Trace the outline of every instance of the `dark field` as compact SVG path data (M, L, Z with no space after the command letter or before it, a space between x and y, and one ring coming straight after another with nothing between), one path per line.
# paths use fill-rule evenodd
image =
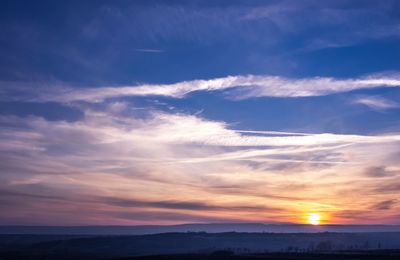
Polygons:
M131 259L134 260L138 259L142 260L163 259L173 259L203 260L231 259L235 260L260 259L268 259L285 260L298 259L302 260L327 259L345 259L349 260L364 259L400 259L400 251L366 251L362 252L354 251L348 252L341 252L311 253L269 253L249 255L224 255L216 253L207 255L171 255L149 256L145 256L126 258L120 258L118 259L114 258L114 260L127 260Z
M62 235L0 235L0 259L229 259L376 259L400 259L400 233L396 232L366 233L304 233L289 234L269 233L240 233L236 232L220 233L189 233L169 233L148 235L126 236L94 236Z
M328 259L363 260L373 259L378 260L382 259L395 260L400 259L400 251L392 250L381 250L377 251L353 251L337 252L303 253L274 253L252 254L234 255L236 254L222 254L218 252L207 254L181 254L140 256L130 257L121 257L105 258L99 255L81 253L77 254L69 253L61 254L25 252L5 252L0 255L0 259L9 260L30 259L34 260L57 259L79 259L90 259L119 260L148 260L159 259L172 260L176 259L179 260L183 259L194 260L222 260L226 259L239 260L252 260L263 259L290 260L294 259L307 260Z

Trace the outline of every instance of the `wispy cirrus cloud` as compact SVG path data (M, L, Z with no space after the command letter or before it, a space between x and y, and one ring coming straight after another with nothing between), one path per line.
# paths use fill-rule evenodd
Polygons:
M183 98L191 93L203 91L207 92L232 90L227 93L227 97L238 100L256 97L301 97L322 96L362 89L367 89L383 87L400 87L400 78L398 75L390 76L369 76L358 78L353 78L343 79L324 77L300 78L288 78L277 76L248 75L246 76L230 76L206 80L198 80L184 81L172 84L163 84L159 85L147 84L132 86L99 87L93 88L73 88L67 87L37 88L34 90L28 90L31 94L30 98L26 92L20 99L39 102L55 101L53 102L72 102L76 101L95 102L100 102L112 98L135 96L163 96L175 98ZM381 108L386 107L393 106L393 104L377 99L365 99L360 101L364 104ZM18 99L18 93L15 89L15 84L10 84L14 87L8 91L3 90L3 95L8 95L8 97L14 93L14 99ZM2 84L7 90L7 83ZM21 86L26 90L29 88Z
M376 96L366 96L364 97L360 97L353 101L355 104L359 104L364 105L372 109L379 110L384 110L398 108L400 107L400 104L394 101L386 99L382 97Z
M160 53L164 52L164 50L158 49L141 48L140 48L135 48L134 51L138 52L153 53Z

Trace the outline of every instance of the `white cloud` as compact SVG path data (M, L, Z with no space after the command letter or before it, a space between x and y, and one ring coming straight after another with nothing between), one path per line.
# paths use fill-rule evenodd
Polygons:
M364 105L373 109L380 110L384 110L388 109L399 108L400 106L398 103L378 96L364 96L366 97L361 97L356 99L354 102L356 104L360 104Z
M191 93L198 91L222 91L232 89L238 90L229 93L230 97L234 99L244 99L254 97L298 97L321 96L361 89L365 89L383 87L400 87L400 80L398 76L388 77L374 76L360 78L340 79L322 77L318 77L297 79L274 76L263 76L250 75L246 76L231 76L207 80L199 80L185 81L172 84L154 85L148 84L133 86L103 87L91 88L72 88L54 89L51 91L42 91L30 100L43 101L70 102L76 101L99 102L109 98L136 96L166 96L176 98L182 98Z
M0 133L0 151L6 158L12 150L15 157L21 156L21 161L34 160L26 164L29 169L39 169L43 167L43 171L80 172L84 170L90 172L103 171L115 167L128 168L139 163L144 163L143 170L147 167L159 169L161 163L165 167L177 164L197 163L204 164L221 161L228 165L235 161L245 160L257 162L264 161L273 164L279 162L300 162L338 164L349 163L364 164L369 162L362 156L358 156L360 147L380 147L389 146L400 142L400 135L380 135L376 136L324 134L309 134L263 131L247 131L233 130L223 122L207 120L193 115L154 113L146 119L120 116L113 111L105 112L86 110L84 120L75 122L47 121L41 118L31 117L27 119L16 117L1 117L1 124L6 125L14 125L13 129L3 129ZM99 162L113 161L107 165ZM14 165L15 158L8 162ZM169 168L171 174L177 171Z

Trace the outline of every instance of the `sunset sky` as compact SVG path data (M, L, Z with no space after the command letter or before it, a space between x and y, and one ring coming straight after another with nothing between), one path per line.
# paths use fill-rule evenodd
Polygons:
M322 224L400 224L400 0L325 1L58 1L15 1L0 2L0 225L123 225L238 222L287 223L307 223L310 214L317 214Z

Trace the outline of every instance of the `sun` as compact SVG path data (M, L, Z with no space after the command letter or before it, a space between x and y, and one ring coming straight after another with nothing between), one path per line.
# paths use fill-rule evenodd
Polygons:
M308 217L308 223L314 225L319 225L320 223L320 218L321 220L320 214L316 213L311 213Z

